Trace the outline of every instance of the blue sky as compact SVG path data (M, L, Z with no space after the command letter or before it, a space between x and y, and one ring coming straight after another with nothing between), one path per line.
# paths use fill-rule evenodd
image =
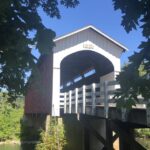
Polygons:
M72 9L67 9L61 6L60 7L61 15L61 19L51 18L47 16L41 11L40 10L40 14L42 17L43 24L48 28L50 28L55 31L57 36L60 36L68 33L80 28L88 25L92 25L99 29L103 32L119 42L126 46L129 50L129 51L123 54L121 58L121 63L123 64L128 61L128 57L132 55L134 51L138 51L138 46L143 39L144 41L144 39L141 34L141 30L140 29L131 31L128 35L121 25L121 17L122 15L120 11L116 11L114 10L112 0L80 0L80 4L76 8Z

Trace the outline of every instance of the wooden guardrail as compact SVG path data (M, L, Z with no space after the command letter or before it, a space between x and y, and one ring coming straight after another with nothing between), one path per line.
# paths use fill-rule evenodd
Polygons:
M71 90L68 92L64 93L60 93L60 108L64 108L64 113L81 113L85 114L86 113L86 109L87 107L91 109L91 114L95 115L95 109L98 104L98 106L102 106L104 107L105 115L106 119L108 117L108 113L109 105L114 106L115 106L115 104L112 98L115 91L115 89L119 87L118 83L115 81L108 81L110 82L105 81L104 83L94 83L90 85L83 85L82 87Z
M60 93L60 108L63 109L64 109L64 113L76 113L74 114L83 113L83 114L87 113L91 115L95 115L96 107L103 107L104 109L104 117L107 118L108 118L109 108L112 107L116 107L116 103L113 98L115 90L121 87L119 85L117 82L118 81L106 81L102 83L95 83L88 85L83 85L82 87L74 89L64 93ZM150 126L150 108L145 104L137 104L135 108L135 106L132 108L141 109L146 109L146 111L147 125ZM126 109L122 109L122 115L121 113L122 119L123 120L127 119L126 118ZM89 111L90 109L90 113Z

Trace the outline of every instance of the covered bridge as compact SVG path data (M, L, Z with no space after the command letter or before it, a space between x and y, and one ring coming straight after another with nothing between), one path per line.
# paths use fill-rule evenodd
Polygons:
M81 87L83 85L88 85L92 83L97 83L107 81L114 80L116 76L120 71L120 59L121 55L127 48L113 39L96 28L92 26L87 26L83 28L60 37L54 40L55 46L53 49L53 53L46 57L42 57L42 62L39 66L41 73L40 79L42 79L39 85L35 84L30 87L26 96L25 105L25 114L50 114L54 116L60 116L60 92L68 91L77 87Z

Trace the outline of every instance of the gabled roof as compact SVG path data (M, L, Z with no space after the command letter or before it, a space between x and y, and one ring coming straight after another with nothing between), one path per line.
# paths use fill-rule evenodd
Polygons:
M55 41L53 42L57 42L58 41L66 38L73 35L86 30L91 29L95 31L96 32L110 41L118 46L124 50L128 50L125 46L116 41L109 36L104 33L98 29L91 25L87 26L83 28L79 29L75 31L65 35L57 38L53 40Z

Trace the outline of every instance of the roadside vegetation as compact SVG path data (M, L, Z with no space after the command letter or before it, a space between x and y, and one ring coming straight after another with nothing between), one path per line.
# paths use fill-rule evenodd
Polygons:
M150 128L143 128L139 129L135 129L135 139L142 145L147 149L149 150L150 148Z
M145 138L149 138L150 140L150 128L145 128L141 129L136 129L135 132L136 137Z
M6 94L5 97L2 97L2 93L0 96L0 141L13 140L19 140L20 138L21 125L20 122L23 115L23 100L21 99L17 99L14 104L11 104L7 101L8 97Z
M15 141L35 141L39 140L39 144L37 144L36 149L37 150L47 150L51 149L56 150L61 150L66 144L65 134L64 127L62 120L55 117L51 118L50 121L48 129L48 131L41 131L43 132L34 129L28 126L27 125L23 120L24 104L23 98L18 98L13 104L8 102L8 95L2 96L2 93L0 96L0 142Z

